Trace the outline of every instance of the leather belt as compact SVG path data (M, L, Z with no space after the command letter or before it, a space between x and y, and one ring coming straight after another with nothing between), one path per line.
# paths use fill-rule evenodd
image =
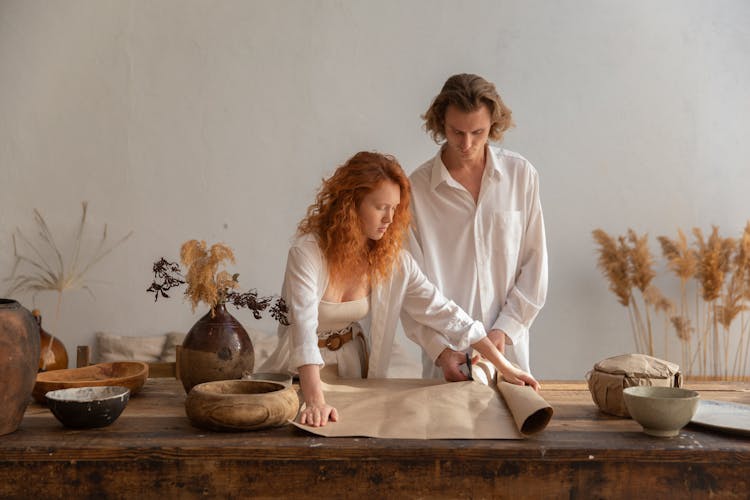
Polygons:
M341 334L337 333L333 333L324 339L318 339L318 347L321 348L325 347L332 351L335 351L339 349L345 344L353 339L352 329L350 329L345 333Z

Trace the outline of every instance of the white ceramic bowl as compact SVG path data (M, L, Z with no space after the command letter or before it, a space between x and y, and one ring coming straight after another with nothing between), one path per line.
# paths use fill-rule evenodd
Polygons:
M682 428L690 422L698 407L699 394L694 391L680 388L666 387L637 386L625 388L623 392L624 400L631 417L641 425L645 433L653 436L664 437L677 436Z

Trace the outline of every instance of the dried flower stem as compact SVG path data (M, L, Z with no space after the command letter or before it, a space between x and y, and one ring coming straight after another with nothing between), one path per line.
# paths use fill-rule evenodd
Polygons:
M626 236L612 237L599 228L592 233L600 249L597 265L609 282L609 287L622 305L626 306L636 349L652 355L655 350L654 329L657 313L664 313L665 336L663 346L664 357L669 356L669 343L666 334L671 323L681 344L682 365L688 377L695 373L718 376L728 379L746 376L750 354L750 322L745 314L750 298L750 220L739 240L720 237L718 227L714 226L707 238L699 228L692 228L693 244L689 243L684 233L680 229L675 240L662 236L657 237L668 267L679 279L679 312L674 316L674 306L650 283L655 276L646 235L640 236L629 228ZM689 307L689 292L695 290L695 303L693 309ZM688 319L694 317L694 329Z

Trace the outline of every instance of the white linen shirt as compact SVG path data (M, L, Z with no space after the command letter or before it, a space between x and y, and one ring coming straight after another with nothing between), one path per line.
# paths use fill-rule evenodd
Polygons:
M464 349L486 336L486 332L480 321L475 321L453 302L445 298L433 284L428 281L413 258L406 250L399 255L390 278L372 287L369 315L361 323L370 347L368 378L386 378L388 370L395 332L402 307L417 323L429 325L430 331L421 337L421 347L432 350L446 342ZM317 342L318 306L328 285L328 273L325 259L315 237L308 234L298 238L289 251L282 292L282 296L287 304L289 326L279 325L279 342L277 348L261 366L260 371L289 371L296 374L298 367L309 364L325 365Z
M426 275L445 295L453 300L475 319L480 319L487 330L499 329L506 333L511 343L507 350L523 370L529 371L529 328L545 302L548 279L546 240L539 192L538 173L528 161L516 153L487 145L487 158L477 203L467 190L451 176L443 162L440 153L411 173L412 207L414 222L410 240L411 251ZM406 335L422 346L424 338L435 335L406 315L401 316ZM462 350L445 342L440 349L425 349L424 376L433 377L439 374L433 363L445 347Z

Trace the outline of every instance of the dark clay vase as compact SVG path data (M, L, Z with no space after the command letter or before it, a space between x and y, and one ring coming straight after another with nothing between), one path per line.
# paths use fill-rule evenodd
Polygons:
M39 327L31 313L17 302L9 299L0 299L0 435L8 434L15 431L20 424L27 406L35 383L40 352L40 346Z
M189 331L182 345L179 364L179 373L185 391L189 393L193 386L201 383L221 380L240 379L244 372L252 372L254 365L254 351L252 342L244 328L226 309L224 305L215 307L215 314L213 318L210 312L201 318Z
M56 337L45 331L42 326L42 317L38 309L33 309L32 314L36 320L39 327L40 339L40 354L38 368L39 372L55 370L68 368L68 358L67 351L63 343Z

